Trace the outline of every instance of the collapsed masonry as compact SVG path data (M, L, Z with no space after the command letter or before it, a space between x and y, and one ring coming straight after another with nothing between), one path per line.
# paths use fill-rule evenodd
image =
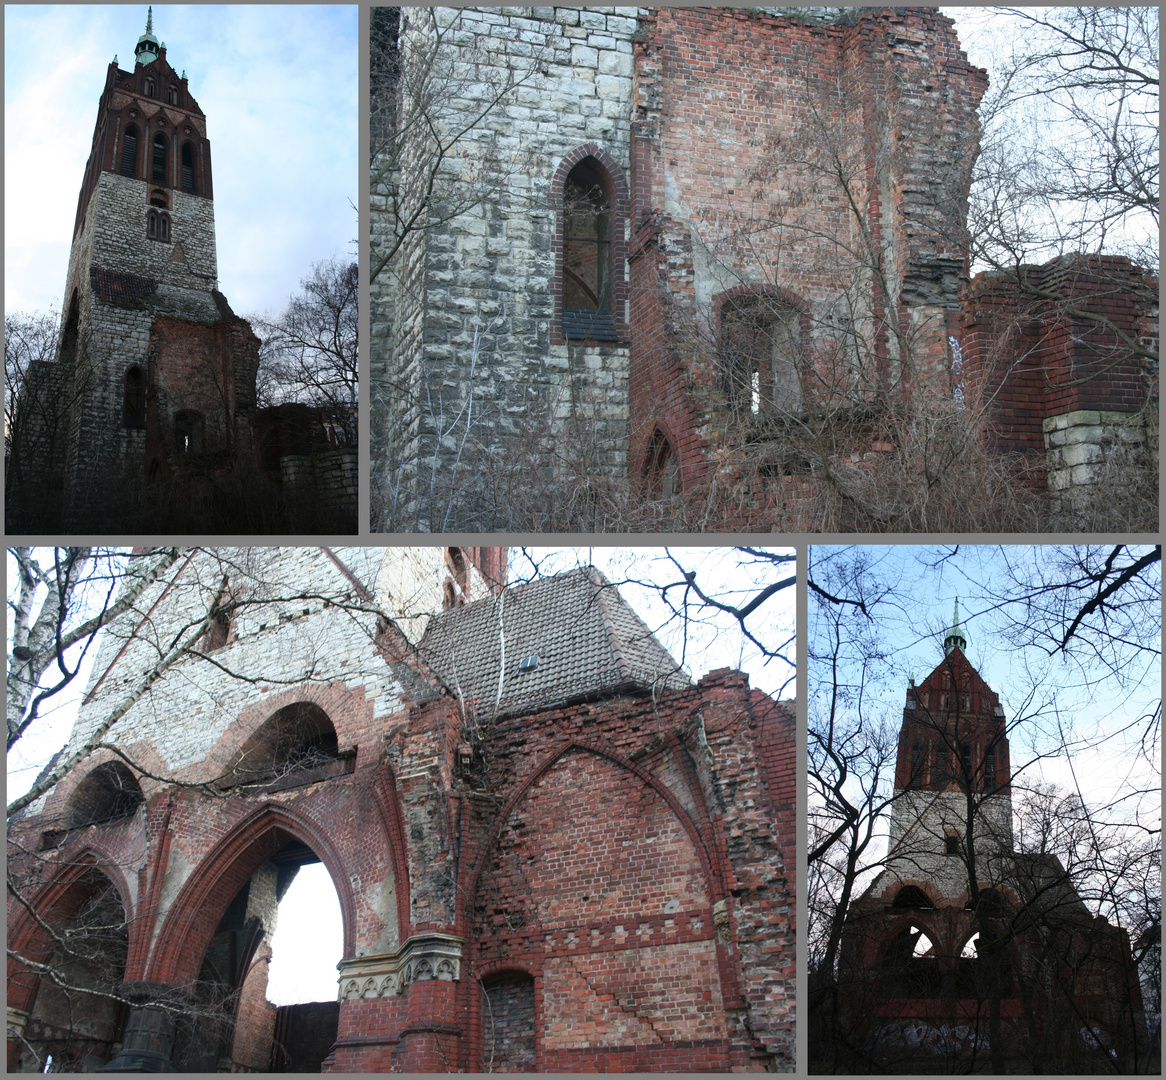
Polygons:
M438 125L469 125L474 133L436 174L443 197L431 227L406 232L393 263L371 283L373 378L381 405L372 452L396 506L417 506L411 528L439 528L434 505L468 528L495 528L509 471L519 470L529 485L548 484L569 469L630 481L633 490L662 501L718 485L735 496L719 513L729 528L786 526L823 467L854 461L868 470L882 447L869 419L929 395L952 411L983 405L987 440L1001 450L1016 449L1012 427L1044 424L1047 438L1025 441L1023 469L1067 511L1099 476L1094 466L1118 449L1156 438L1157 283L1119 260L1070 260L1022 270L1029 279L1075 276L1082 287L1058 304L1029 296L1016 280L968 285L967 194L981 131L976 111L988 80L962 53L950 19L929 8L532 8L438 9L433 22L402 9L376 9L373 67L391 73L377 83L395 118L410 115L410 63L439 71ZM374 254L388 245L409 191L384 173L385 154L373 162L372 233ZM1126 338L1071 311L1081 292ZM423 171L427 150L405 130L402 160ZM985 291L995 294L992 328L985 319ZM501 104L474 122L493 92Z
M506 589L504 549L300 549L194 552L144 596L139 608L114 622L103 644L70 747L118 702L149 662L145 638L199 621L217 596L233 599L191 656L119 719L113 735L136 769L108 750L98 752L9 825L9 868L28 909L9 895L9 1070L39 1071L48 1052L58 1068L218 1070L433 1071L792 1070L794 1047L795 742L793 708L751 688L741 672L714 671L693 684L599 572L587 568ZM336 1001L278 1010L264 998L276 905L301 865L325 864L339 896L345 934ZM61 952L59 940L85 940L86 949Z

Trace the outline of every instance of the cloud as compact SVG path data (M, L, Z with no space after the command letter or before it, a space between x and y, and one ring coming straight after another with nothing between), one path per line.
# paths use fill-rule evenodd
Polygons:
M177 72L187 71L191 92L206 115L212 154L220 286L239 313L279 310L315 261L346 251L358 230L352 204L358 197L357 9L353 6L155 6L153 26ZM44 309L61 303L78 197L108 63L116 53L122 70L131 69L134 45L144 28L145 8L9 6L5 25L6 309Z

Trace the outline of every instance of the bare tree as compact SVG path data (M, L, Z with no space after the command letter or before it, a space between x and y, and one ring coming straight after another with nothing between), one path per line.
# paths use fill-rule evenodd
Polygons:
M990 1058L992 1071L1014 1071L1019 1058L1040 1071L1146 1071L1151 1061L1144 1016L1118 995L1109 1018L1081 1010L1093 984L1126 987L1131 959L1117 925L1135 942L1132 960L1142 977L1144 1000L1156 1009L1158 979L1150 974L1160 933L1156 698L1160 592L1156 551L1109 548L920 552L924 576L904 580L904 559L872 551L822 552L810 571L810 765L811 1053L819 1070L902 1070L917 1060L920 1036L894 1032L868 1008L873 995L936 996L942 969L946 995L982 1001L984 1010L964 1035L929 1043L932 1064L958 1071L974 1070L977 1052ZM936 750L934 766L912 750L910 782L889 776L895 758L893 725L878 721L899 667L895 654L928 630L904 625L919 622L909 598L947 573L957 574L993 623L994 642L1020 657L1006 721L986 744L974 714L965 712L962 668L947 656L949 699L939 711L926 696L908 692L910 722ZM890 855L898 877L929 879L942 869L946 891L965 892L968 942L955 970L935 968L937 950L915 926L901 956L881 953L884 912L873 899L856 895ZM885 850L873 819L904 797L910 810L924 771L945 799L923 793L923 815ZM1083 773L1103 745L1118 753L1131 779L1100 795ZM1149 706L1140 712L1127 705L1092 720L1090 704L1117 686ZM1000 802L996 745L1011 740L1009 802ZM1002 1001L1018 995L1024 1002L1042 1001L1011 1029L1003 1021ZM1076 790L1056 789L1040 778L1046 768L1065 770ZM1068 1043L1054 1036L1049 1017L1076 1033ZM1050 653L1068 660L1053 674L1042 657Z
M341 445L356 446L359 393L358 335L359 281L358 264L333 258L314 264L311 273L301 281L302 293L289 299L288 307L277 318L252 320L264 336L257 382L259 405L272 405L293 401L328 410Z

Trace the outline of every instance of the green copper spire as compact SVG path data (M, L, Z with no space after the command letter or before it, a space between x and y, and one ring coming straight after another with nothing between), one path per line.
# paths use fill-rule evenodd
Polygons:
M152 27L152 5L148 9L146 31L139 39L135 49L136 63L144 65L153 62L159 55L160 47L158 38L154 35Z
M966 653L967 639L960 625L958 600L958 596L955 601L952 626L945 637L944 644L945 655L949 655L953 648L957 646Z

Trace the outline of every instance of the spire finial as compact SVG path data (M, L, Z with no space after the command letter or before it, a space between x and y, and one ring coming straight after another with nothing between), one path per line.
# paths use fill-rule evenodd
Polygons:
M947 656L957 645L962 651L966 651L967 639L960 625L958 597L956 597L954 607L952 625L944 640L944 651Z
M152 34L152 4L148 8L148 12L146 30L146 34Z
M152 4L148 8L146 31L139 39L135 49L135 57L138 64L146 65L157 59L159 52L159 42L153 31L152 24Z

